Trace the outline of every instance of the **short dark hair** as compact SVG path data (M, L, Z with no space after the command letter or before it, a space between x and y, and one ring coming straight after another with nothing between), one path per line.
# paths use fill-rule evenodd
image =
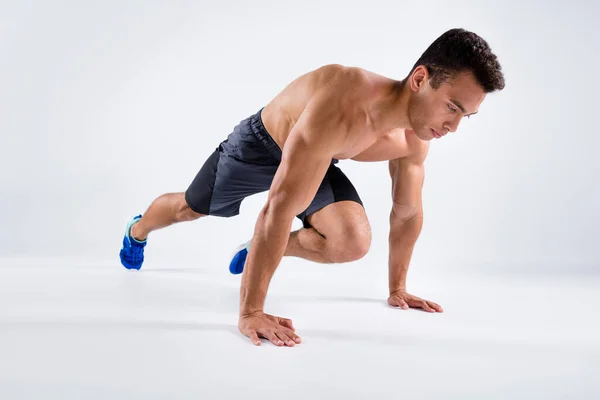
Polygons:
M409 75L420 65L426 66L430 76L430 84L436 90L442 83L446 82L457 74L468 71L472 72L479 84L486 93L504 89L505 82L501 66L495 54L493 54L487 42L476 34L461 28L456 28L447 31L435 40L425 51L414 65Z

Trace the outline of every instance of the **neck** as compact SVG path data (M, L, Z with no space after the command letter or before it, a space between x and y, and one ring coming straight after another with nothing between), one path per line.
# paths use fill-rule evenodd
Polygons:
M382 94L376 102L372 106L369 113L371 119L378 132L384 134L395 129L411 129L410 122L408 116L408 106L411 93L410 89L406 80L399 81L394 80L384 83L382 90Z

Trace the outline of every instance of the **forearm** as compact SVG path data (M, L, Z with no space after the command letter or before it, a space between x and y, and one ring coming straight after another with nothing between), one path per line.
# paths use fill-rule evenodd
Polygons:
M406 279L408 270L414 247L421 231L423 220L423 216L422 212L415 214L412 218L408 219L399 218L392 212L390 216L389 255L389 288L390 294L400 290L406 290Z
M251 313L264 310L264 304L270 281L284 254L293 220L288 214L267 204L259 214L251 246L246 261L240 289L240 315L247 315Z

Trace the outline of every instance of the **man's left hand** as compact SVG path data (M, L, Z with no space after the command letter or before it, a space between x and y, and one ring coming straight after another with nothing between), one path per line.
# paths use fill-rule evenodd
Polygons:
M409 294L405 290L401 290L393 293L389 296L388 300L388 304L391 306L398 307L403 309L414 308L419 308L425 311L430 312L444 312L441 306L431 301L425 300L413 295Z

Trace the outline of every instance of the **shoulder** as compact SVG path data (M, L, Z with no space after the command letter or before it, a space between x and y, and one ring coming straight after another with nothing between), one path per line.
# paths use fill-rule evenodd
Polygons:
M430 142L421 140L416 137L413 132L409 132L405 132L405 137L407 148L407 153L403 156L389 161L390 166L398 166L401 164L408 165L406 164L423 166L428 155L430 146Z
M429 152L430 142L419 140L414 134L407 139L409 146L409 153L407 156L408 161L417 164L422 165L425 161Z
M365 70L352 66L347 66L340 64L326 64L313 71L316 79L317 88L323 88L336 89L340 92L349 92L353 91L357 92L363 89L366 89L370 82Z
M310 97L303 111L302 115L318 121L319 125L330 127L334 125L350 125L354 119L361 117L360 111L363 107L368 89L368 79L361 69L354 67L350 67L339 64L327 64L313 71L314 75L311 84L312 88Z

